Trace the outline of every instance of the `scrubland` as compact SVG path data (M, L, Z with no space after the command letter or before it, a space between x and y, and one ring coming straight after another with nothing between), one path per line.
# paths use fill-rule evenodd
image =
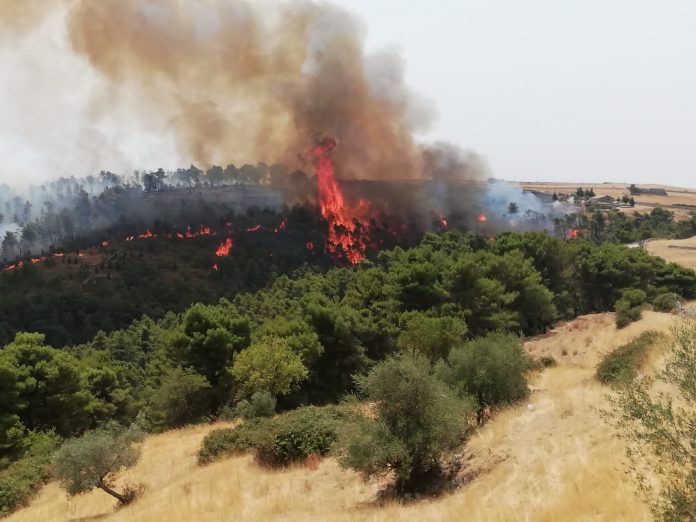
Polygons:
M672 315L646 311L640 321L617 331L611 314L586 315L561 325L546 335L527 341L525 349L534 356L553 356L559 364L537 372L530 380L532 392L527 402L498 413L460 449L466 463L463 470L469 482L454 492L434 499L379 502L379 491L383 485L376 480L366 482L358 474L342 470L331 457L280 471L262 468L249 456L229 458L204 467L197 464L196 455L203 436L222 424L199 425L150 437L144 444L143 457L137 466L119 476L119 484L143 484L144 495L131 505L118 510L111 498L99 490L69 499L55 482L43 488L30 506L10 516L9 521L48 521L271 520L349 520L389 521L404 520L596 520L650 520L649 509L636 497L633 485L626 475L622 444L599 415L609 389L594 379L595 367L604 354L646 330L668 331L673 319ZM660 346L651 355L644 371L651 371L663 363Z

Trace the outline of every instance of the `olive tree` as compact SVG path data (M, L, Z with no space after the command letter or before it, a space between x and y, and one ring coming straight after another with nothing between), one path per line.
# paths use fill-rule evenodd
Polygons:
M462 441L468 425L468 418L473 409L471 401L463 400L433 373L432 366L425 357L405 353L390 358L375 366L367 376L356 378L357 387L370 404L374 405L374 415L365 416L347 424L343 430L336 448L341 465L373 475L393 471L395 475L397 492L406 493L427 488L441 469L441 458L446 451Z
M679 319L674 329L676 344L669 357L666 369L653 378L643 376L624 384L610 399L614 409L604 412L610 423L617 427L621 437L627 442L627 455L630 462L630 470L657 519L668 521L696 521L696 318L684 318Z
M120 504L128 504L134 499L136 490L128 488L121 494L114 489L113 481L117 473L136 464L141 456L140 444L145 433L135 425L128 428L114 425L88 432L81 437L67 441L58 451L55 456L55 476L70 495L87 492L95 488L100 489L118 500Z

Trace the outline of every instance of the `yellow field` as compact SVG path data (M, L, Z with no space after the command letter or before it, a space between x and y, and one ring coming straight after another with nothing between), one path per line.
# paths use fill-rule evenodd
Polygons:
M625 520L632 521L651 520L647 509L637 498L624 472L623 447L595 411L605 403L606 388L594 381L593 374L601 355L648 329L669 330L673 316L647 311L642 320L617 332L611 314L583 316L525 345L532 355L553 355L559 364L532 377L533 392L528 402L498 414L461 450L471 457L467 468L483 472L458 492L435 499L380 505L375 501L380 482L364 482L359 475L340 469L332 459L326 459L315 469L300 466L284 471L271 471L258 467L250 457L232 458L201 468L194 461L202 437L217 426L203 425L151 437L145 442L142 462L119 478L120 483L143 483L145 494L132 505L117 511L110 497L99 490L69 500L55 483L44 487L30 507L13 514L9 521L213 521L335 520L340 521L462 520L491 521ZM660 365L660 353L653 356L650 366Z
M657 240L651 241L646 244L646 249L650 254L661 257L669 261L674 262L696 270L696 237L691 238L682 240Z
M677 205L696 205L696 188L683 188L660 185L647 185L639 184L639 188L661 188L667 190L667 196L653 195L648 194L634 196L636 203L635 208L621 208L623 212L629 213L638 212L644 213L649 212L656 206L664 207L675 213L675 219L686 219L693 209L684 208ZM579 186L585 189L592 188L597 196L606 195L618 198L625 194L630 195L627 184L611 183L589 184L580 183L534 182L525 182L521 184L524 189L551 193L555 192L565 194L574 193Z

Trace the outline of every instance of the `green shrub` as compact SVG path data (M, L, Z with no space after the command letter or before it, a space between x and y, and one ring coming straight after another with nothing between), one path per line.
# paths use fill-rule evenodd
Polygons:
M662 312L670 312L677 307L680 302L680 298L678 294L672 293L664 293L658 295L653 299L652 304L655 311Z
M268 436L269 420L250 420L234 428L221 429L212 431L205 436L202 442L198 457L199 464L206 464L225 457L240 454L251 450L261 443L261 439Z
M531 364L523 350L520 338L511 333L495 332L469 342L452 350L447 364L439 365L438 372L445 382L460 393L461 397L470 396L477 401L479 408L479 421L483 420L483 410L488 407L493 407L518 401L527 396L529 392L525 374Z
M277 401L269 392L264 391L260 391L254 393L249 400L245 399L236 404L232 412L235 418L250 419L264 417L272 417L275 413Z
M26 505L28 501L41 485L47 481L50 476L50 464L52 455L59 442L58 438L51 434L35 434L29 434L33 441L32 445L20 459L10 464L7 468L0 470L0 517L5 516L21 506Z
M257 460L267 465L280 466L303 460L312 454L325 455L337 437L339 426L347 417L347 410L337 407L310 407L301 408L270 419L257 418L249 420L234 428L213 431L204 438L199 453L198 460L201 465L221 458L254 450Z
M325 456L337 438L341 415L333 408L321 408L310 406L292 411L273 420L271 436L266 438L256 447L256 456L259 461L265 464L275 466L283 466L303 460L312 455Z
M598 366L596 372L596 376L599 381L606 384L626 383L632 381L646 358L648 349L663 335L655 331L648 331L643 333L628 343L617 348L605 356Z
M630 288L623 291L621 298L617 300L615 304L616 318L616 324L618 328L622 328L633 322L637 321L641 318L643 309L647 300L647 296L645 292L639 289Z

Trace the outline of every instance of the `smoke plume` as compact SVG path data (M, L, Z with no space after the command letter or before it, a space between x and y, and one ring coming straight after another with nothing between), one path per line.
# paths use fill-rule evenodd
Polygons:
M325 136L332 136L339 143L334 158L339 179L408 180L440 175L449 160L440 157L462 158L459 151L441 147L425 151L414 141L414 133L426 130L435 116L432 106L412 92L404 82L405 65L400 55L390 49L368 54L365 49L366 27L353 13L329 4L307 1L273 2L234 0L55 0L50 9L41 1L0 0L0 25L15 27L22 37L40 30L42 19L60 10L65 50L89 68L91 75L86 108L74 117L84 117L79 143L63 144L67 148L89 148L87 168L94 168L95 158L141 160L145 152L132 153L134 136L171 136L180 164L191 161L202 167L236 161L298 164L297 155ZM481 169L477 158L465 167L467 177L480 177ZM99 168L114 168L104 163Z

